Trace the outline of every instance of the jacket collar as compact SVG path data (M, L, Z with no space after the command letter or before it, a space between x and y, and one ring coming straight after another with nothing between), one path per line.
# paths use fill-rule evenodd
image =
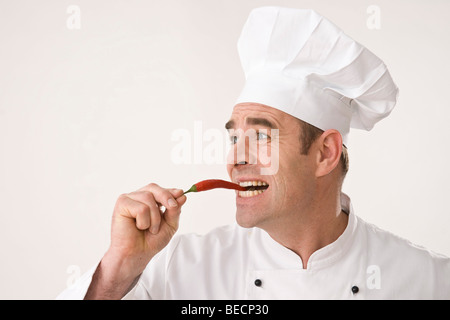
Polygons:
M313 271L333 265L338 260L347 252L353 242L357 226L357 220L352 207L350 199L346 194L341 193L341 207L344 212L348 213L348 223L343 233L332 243L314 252L309 258L306 271ZM274 240L269 234L261 229L257 229L261 231L260 236L263 250L262 255L271 260L275 259L276 268L284 269L294 269L298 270L303 265L300 257L295 253Z

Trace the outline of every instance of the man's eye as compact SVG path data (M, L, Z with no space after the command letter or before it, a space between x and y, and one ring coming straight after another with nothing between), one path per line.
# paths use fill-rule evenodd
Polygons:
M236 144L238 140L238 137L234 135L232 136L230 136L230 141L232 145Z
M269 138L267 134L263 132L261 132L261 131L257 133L257 139L260 140L267 139Z

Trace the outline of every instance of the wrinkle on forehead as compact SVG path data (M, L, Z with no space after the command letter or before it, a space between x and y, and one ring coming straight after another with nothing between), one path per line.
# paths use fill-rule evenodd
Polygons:
M225 124L226 130L235 128L241 124L250 125L258 125L273 129L278 129L298 128L298 122L296 118L282 111L272 107L256 103L240 103L235 106L230 120ZM244 123L236 123L241 121Z

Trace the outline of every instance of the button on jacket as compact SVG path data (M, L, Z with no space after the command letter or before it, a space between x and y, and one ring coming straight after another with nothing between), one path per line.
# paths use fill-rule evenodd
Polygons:
M203 236L188 234L174 237L167 247L151 260L135 287L123 298L128 299L450 299L450 259L414 245L403 239L364 221L355 215L347 196L342 194L341 199L342 209L349 214L348 224L342 235L334 242L314 252L308 260L307 268L303 270L301 258L292 251L276 242L264 231L258 228L245 229L235 225L220 227ZM95 267L80 279L79 283L63 292L58 298L77 299L83 298L89 286Z

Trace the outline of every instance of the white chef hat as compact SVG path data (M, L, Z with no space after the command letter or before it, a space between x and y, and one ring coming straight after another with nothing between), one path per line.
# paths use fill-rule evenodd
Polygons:
M238 49L246 80L245 85L236 103L250 102L263 104L281 110L322 130L337 129L341 134L346 146L350 127L368 130L372 129L375 123L389 115L395 105L398 93L398 89L392 79L385 65L377 56L345 34L332 23L312 10L306 10L275 7L263 7L252 10L245 24L238 42Z

